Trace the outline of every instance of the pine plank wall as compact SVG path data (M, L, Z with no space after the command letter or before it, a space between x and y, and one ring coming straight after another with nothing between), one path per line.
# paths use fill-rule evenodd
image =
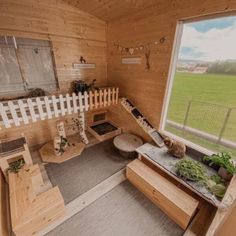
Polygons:
M211 14L222 13L236 9L236 0L227 0L167 0L157 5L134 14L130 11L130 15L108 23L108 30L107 34L108 44L108 81L109 85L115 85L120 87L120 95L130 98L134 103L151 122L154 126L159 127L162 108L167 82L169 66L171 58L172 49L177 21L179 20ZM121 54L114 44L119 44L125 47L133 47L137 45L145 45L145 43L158 41L161 37L166 37L166 41L161 45L151 47L150 62L150 71L145 70L145 58L144 53L139 53L135 52L132 56L141 56L142 60L142 65L121 65L121 58L129 54ZM143 135L142 131L133 123L129 122L130 119L120 106L111 110L113 119L127 130L132 129L135 133Z
M202 15L219 13L231 11L236 9L236 0L166 0L154 7L146 9L134 14L130 12L128 16L108 23L68 5L60 0L0 0L0 34L51 40L55 57L56 70L59 84L59 92L70 92L71 82L76 79L83 79L90 81L95 78L99 86L112 85L119 86L121 96L127 96L138 106L147 118L157 127L159 126L162 107L167 81L170 60L177 21ZM49 141L55 135L55 119L47 121L42 121L15 129L5 130L0 130L0 138L24 132L31 146ZM158 47L158 50L151 50L150 61L150 70L145 70L145 58L143 53L134 54L142 57L142 64L133 66L121 65L121 54L113 44L117 43L129 47L140 45L160 39L162 37L166 37L166 41ZM131 117L119 105L110 109L110 117L124 128L145 137L141 129L133 122ZM72 63L79 61L80 56L84 56L88 62L96 63L96 70L75 71L72 67ZM224 235L231 235L232 231L228 232L229 227L236 224L233 216L224 229ZM234 208L234 217L236 211Z
M172 0L162 1L157 5L129 15L108 23L65 3L60 0L20 0L0 0L0 34L11 35L41 39L49 39L52 43L59 85L59 91L64 93L71 90L71 82L76 79L83 79L90 81L95 78L99 86L111 85L120 86L120 96L126 96L132 100L155 126L159 127L162 106L167 82L168 72L177 20L195 17L200 15L231 11L236 8L236 0L225 1L201 0ZM166 36L166 41L151 50L149 71L145 69L145 58L144 53L134 53L142 58L142 65L127 66L121 64L122 55L113 44L117 43L129 47L136 45L143 45L147 42L152 42ZM24 127L1 132L0 137L25 131L31 146L51 140L55 132L54 126L55 120L40 122ZM127 131L131 131L147 138L138 126L120 105L110 109L110 117ZM72 63L79 61L80 56L84 56L88 62L96 63L96 70L73 70ZM50 131L45 133L45 129Z
M0 35L4 35L34 38L39 39L46 39L51 40L52 44L56 67L56 72L58 77L59 89L56 93L60 92L65 93L71 91L71 82L74 80L83 79L90 83L93 79L97 79L97 86L107 86L107 64L106 53L107 49L106 34L106 23L103 21L91 15L81 11L59 0L0 0ZM56 118L51 120L43 121L6 130L0 130L0 137L13 136L24 132L31 147L53 139L56 132L55 125ZM72 63L79 62L80 56L83 56L88 62L96 64L96 69L90 70L85 70L81 71L73 69Z

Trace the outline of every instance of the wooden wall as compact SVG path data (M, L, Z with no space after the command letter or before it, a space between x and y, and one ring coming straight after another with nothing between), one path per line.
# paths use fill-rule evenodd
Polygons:
M9 218L8 220L9 214L9 210L8 203L7 198L8 200L7 191L7 185L5 181L2 173L0 169L0 235L3 236L9 236L9 227L10 229L9 222Z
M34 38L39 39L47 39L51 41L55 58L56 70L58 77L59 89L56 93L62 92L63 93L70 91L73 80L83 79L89 82L96 78L98 86L107 86L106 32L106 23L99 19L65 3L59 0L0 0L0 34L4 35ZM0 138L2 137L15 135L21 132L25 133L31 145L34 145L48 141L54 136L55 120L39 122L18 128L14 128L0 131ZM77 70L72 68L72 63L79 61L81 55L89 62L97 64L95 69Z
M220 227L219 231L218 231L216 236L220 236L224 235L229 236L234 236L236 233L235 224L236 226L236 207L234 207L234 208L228 218L227 218L222 226L223 227Z
M163 102L167 81L169 67L177 20L184 19L207 14L212 14L232 10L236 8L236 1L230 1L222 0L218 1L210 0L176 0L172 1L168 0L156 5L133 15L131 11L129 16L108 23L108 84L113 85L120 86L120 95L126 96L131 99L134 103L152 123L155 127L159 127L160 120ZM143 52L136 52L132 55L142 57L142 65L121 65L121 58L127 56L127 53L121 53L114 44L119 44L125 47L133 47L137 45L144 45L149 42L159 41L161 37L166 37L166 41L162 44L156 46L152 46L150 58L151 71L145 70L145 57ZM119 114L112 112L111 116L119 122L126 111L122 109ZM122 123L126 129L130 129L127 121Z

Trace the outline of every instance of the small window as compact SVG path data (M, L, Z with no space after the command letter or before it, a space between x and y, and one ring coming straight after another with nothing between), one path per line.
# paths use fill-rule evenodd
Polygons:
M163 126L164 131L171 136L187 141L186 143L197 145L216 152L227 151L236 157L236 68L236 17L226 17L194 22L185 22L180 24L176 39L176 52L173 59L174 63L170 77L170 83L173 87L169 89L169 101L165 104L166 110L164 113Z
M48 92L56 91L57 85L57 81L55 76L54 67L54 60L53 56L50 42L45 40L40 40L21 38L10 37L4 36L0 36L0 96L10 95L15 96L28 93L31 89L40 88Z

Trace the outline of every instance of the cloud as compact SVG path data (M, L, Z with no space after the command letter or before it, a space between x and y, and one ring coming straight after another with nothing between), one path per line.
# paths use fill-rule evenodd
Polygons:
M193 26L184 25L183 33L181 43L180 58L182 59L203 60L208 61L223 60L232 59L236 59L236 20L231 26L221 29L213 28L205 32L200 32L196 30Z

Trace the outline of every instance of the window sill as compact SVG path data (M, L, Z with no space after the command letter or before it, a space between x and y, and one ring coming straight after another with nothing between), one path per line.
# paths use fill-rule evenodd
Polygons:
M215 153L214 151L207 149L201 146L191 142L191 141L185 139L171 133L165 130L160 130L161 131L159 132L165 136L167 136L183 143L187 146L187 148L194 152L194 151L198 152L203 155L211 155Z

